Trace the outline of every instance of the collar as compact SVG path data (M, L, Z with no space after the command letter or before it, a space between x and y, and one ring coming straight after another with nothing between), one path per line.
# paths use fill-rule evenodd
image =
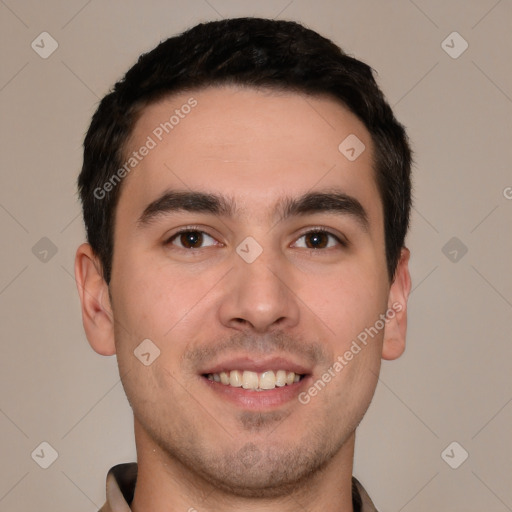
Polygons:
M131 512L129 504L132 502L134 494L138 467L136 462L126 463L116 465L109 470L106 481L106 492L107 500L105 504L98 512ZM352 477L352 495L354 512L378 512L373 503L360 482L354 477Z

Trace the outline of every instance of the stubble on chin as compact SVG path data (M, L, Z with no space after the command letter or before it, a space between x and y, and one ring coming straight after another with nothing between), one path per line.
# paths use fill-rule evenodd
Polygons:
M238 416L240 424L246 432L256 433L265 431L268 436L275 430L290 416L289 412L278 411L266 412L259 412L243 411Z

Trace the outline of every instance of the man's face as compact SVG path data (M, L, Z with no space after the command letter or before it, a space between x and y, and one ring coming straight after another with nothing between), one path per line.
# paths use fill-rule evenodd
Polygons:
M115 346L124 387L133 409L140 442L157 445L164 459L177 461L216 485L241 494L291 484L339 457L372 399L382 356L383 328L336 372L331 369L331 380L312 397L307 391L347 352L360 333L373 326L388 307L390 286L387 278L382 205L374 178L372 141L363 124L343 106L328 98L218 87L172 97L145 109L128 144L127 156L147 144L149 135L156 144L124 180L115 220L111 305L115 321ZM237 213L201 211L192 200L180 209L166 209L174 203L162 201L146 208L168 192L197 193L226 196ZM312 193L337 193L345 201L313 200L285 216L286 203ZM355 135L366 148L353 162L337 148L348 135ZM146 338L160 350L160 356L146 366L133 353ZM169 133L156 129L178 109L182 115ZM198 102L193 108L180 109L192 97ZM244 389L253 386L274 388L263 390Z

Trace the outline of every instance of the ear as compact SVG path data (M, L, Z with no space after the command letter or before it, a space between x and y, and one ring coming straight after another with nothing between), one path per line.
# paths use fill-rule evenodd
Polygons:
M392 311L394 314L388 314L389 319L385 327L382 351L382 358L386 360L394 360L401 356L405 349L407 322L407 302L411 288L411 280L408 265L410 254L410 250L404 247L401 251L401 255L397 267L393 281L390 288L388 299L388 312Z
M92 348L101 355L115 355L114 330L114 320L108 291L108 286L103 277L101 264L88 243L83 243L77 250L75 258L75 278L81 303L83 326L88 340Z

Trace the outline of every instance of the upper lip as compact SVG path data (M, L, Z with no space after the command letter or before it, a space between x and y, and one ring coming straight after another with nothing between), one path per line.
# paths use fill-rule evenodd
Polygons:
M228 372L234 370L245 370L260 373L270 370L274 371L283 370L303 375L312 372L309 368L303 364L297 362L287 357L258 357L247 355L224 359L199 372L204 375L224 372Z

